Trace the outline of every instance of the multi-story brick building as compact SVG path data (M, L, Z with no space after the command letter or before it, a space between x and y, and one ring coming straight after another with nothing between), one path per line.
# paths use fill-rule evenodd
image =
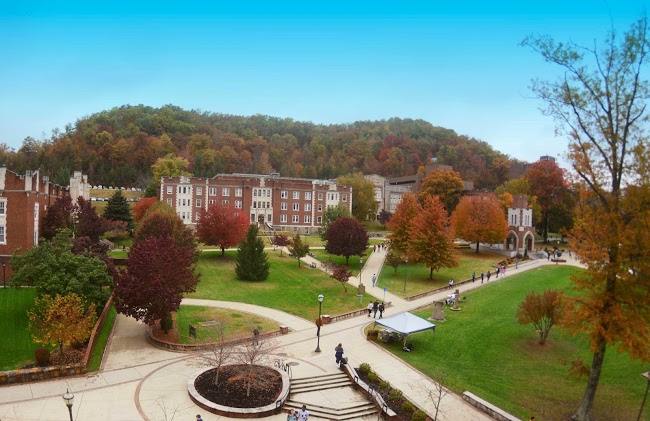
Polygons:
M335 181L281 177L277 174L264 175L242 174L219 174L212 178L182 177L161 177L160 200L172 206L180 217L186 224L195 225L200 216L200 211L215 203L233 207L248 215L251 223L255 223L278 230L299 232L308 234L321 225L323 212L329 207L341 204L345 206L351 211L352 201L352 188L348 186L338 186Z
M70 195L75 199L80 196L89 199L89 187L86 176L76 171L70 181L70 186L65 187L51 183L47 176L42 176L39 171L27 171L23 176L11 171L4 167L0 167L0 261L2 265L2 281L7 281L10 269L8 263L10 257L16 251L26 251L38 243L40 222L48 207L55 202L57 198Z

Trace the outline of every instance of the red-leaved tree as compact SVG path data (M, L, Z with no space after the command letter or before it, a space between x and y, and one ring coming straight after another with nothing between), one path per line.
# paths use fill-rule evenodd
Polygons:
M274 237L274 244L279 247L281 252L281 256L283 256L283 249L291 244L291 240L285 235L281 234L279 234Z
M327 240L325 248L328 253L346 257L346 266L349 262L349 257L353 255L362 256L368 246L368 234L363 225L354 218L348 217L344 217L336 220L330 225L325 235Z
M347 291L346 285L348 281L352 274L346 266L339 265L335 265L335 266L330 277L335 279L341 283L344 289L344 292L348 292Z
M116 300L115 305L118 312L142 321L148 324L152 324L157 320L161 320L161 327L167 332L171 326L171 312L178 310L184 293L193 292L198 284L200 274L195 273L195 264L197 257L197 250L178 246L171 237L149 237L139 242L130 250L126 271L122 272L118 278L115 289Z
M225 249L236 245L243 241L250 224L247 215L240 210L233 207L223 206L218 202L209 206L207 210L202 210L197 225L196 230L198 238L205 244L220 247L223 255L225 254Z
M146 213L158 200L156 197L147 197L142 199L135 205L133 209L133 213L135 221L139 221L143 218Z
M497 243L501 242L506 238L508 227L505 215L498 199L493 195L488 196L467 196L462 199L456 208L452 215L452 225L456 236L472 243L476 243L476 252L479 252L479 242L492 243Z

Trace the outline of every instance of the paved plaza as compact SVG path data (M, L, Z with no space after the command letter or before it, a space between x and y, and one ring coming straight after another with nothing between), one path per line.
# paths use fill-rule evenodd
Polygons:
M55 380L0 387L0 421L26 420L69 421L68 410L61 397L69 389L75 396L73 411L74 420L112 421L161 420L193 421L199 412L205 421L224 420L228 418L208 413L197 406L190 400L187 391L187 379L200 368L199 356L195 353L172 352L156 348L147 341L146 325L121 315L117 319L100 372ZM370 322L366 316L350 318L324 326L321 330L320 346L323 352L316 354L316 328L313 323L277 310L249 304L208 300L186 299L182 303L235 309L264 316L290 328L291 333L273 338L276 357L292 363L294 379L339 371L334 358L334 348L339 343L343 344L346 356L354 367L365 362L394 387L401 389L406 397L431 414L435 410L426 392L434 388L430 379L372 342L366 340L363 329ZM463 401L458 395L450 393L443 399L440 419L462 421L492 419ZM447 297L448 291L409 302L388 292L385 299L393 304L386 311L386 316L422 307ZM372 273L380 273L386 252L375 252L369 257L362 273L366 292L382 299L384 292L382 288L371 286ZM513 274L547 264L546 259L523 263L508 273ZM332 401L349 399L340 393L323 391L322 398ZM461 293L481 286L480 282L459 286ZM285 414L264 418L274 420L286 420ZM357 286L358 278L351 278L350 284ZM579 264L571 258L566 264Z

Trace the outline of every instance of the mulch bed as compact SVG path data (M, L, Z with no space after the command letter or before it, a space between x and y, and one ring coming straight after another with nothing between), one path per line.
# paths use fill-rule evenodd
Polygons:
M251 395L247 396L247 374L248 366L240 365L229 365L220 368L218 384L214 384L215 369L204 372L195 381L195 387L198 393L207 399L220 405L239 408L252 408L261 407L275 403L282 390L282 379L280 374L272 368L261 366L254 366L255 374L250 390Z

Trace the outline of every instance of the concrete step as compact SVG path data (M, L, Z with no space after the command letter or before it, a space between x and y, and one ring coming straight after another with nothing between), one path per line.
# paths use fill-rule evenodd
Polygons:
M335 379L348 379L346 373L342 371L339 372L331 373L318 376L299 378L292 378L292 384L302 384L316 381L317 382L322 380Z
M291 394L325 390L329 389L349 387L351 386L351 382L348 379L344 381L318 382L310 383L312 384L295 385L291 384Z
M310 414L310 420L312 417L330 420L347 420L360 419L364 417L375 416L378 414L377 409L371 403L367 403L341 409L329 408L311 404L307 405L307 408ZM292 408L298 410L302 408L303 403L289 399L285 404L286 409Z

